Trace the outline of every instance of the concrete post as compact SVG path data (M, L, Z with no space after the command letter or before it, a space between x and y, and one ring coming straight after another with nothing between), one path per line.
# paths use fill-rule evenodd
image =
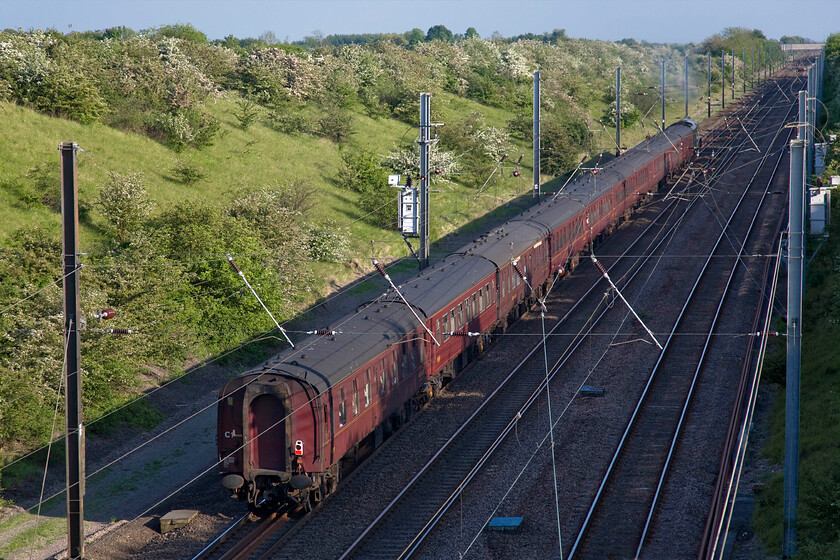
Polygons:
M420 138L419 142L420 148L419 207L419 227L420 247L419 252L420 270L429 265L430 247L430 231L429 227L430 211L430 146L431 142L430 133L431 129L430 112L430 103L431 95L423 92L420 97Z
M621 67L617 67L616 70L616 156L620 155L621 137L620 138L621 124Z
M789 217L788 262L787 345L786 382L785 439L784 481L783 504L783 558L790 559L796 551L798 494L799 412L801 349L801 337L803 246L803 223L802 219L804 205L805 165L804 139L795 139L790 142Z
M59 147L61 160L63 253L64 329L66 344L65 396L66 406L66 466L68 541L68 555L71 560L83 559L84 543L84 528L83 503L85 474L84 453L84 437L80 357L80 338L79 261L77 159L78 144L71 142L62 142Z
M533 196L535 201L539 201L540 195L540 181L541 183L540 170L541 162L540 155L540 137L541 133L540 128L540 71L535 71L533 77L533 137L532 141L533 149Z

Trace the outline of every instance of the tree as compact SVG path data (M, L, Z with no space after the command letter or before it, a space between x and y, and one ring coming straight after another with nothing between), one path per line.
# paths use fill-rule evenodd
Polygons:
M429 29L426 35L426 41L439 40L445 42L452 42L453 36L452 32L447 28L443 25L436 25L429 28Z
M780 38L780 43L785 44L795 44L810 43L813 42L801 36L789 36L785 35Z
M413 29L404 33L404 37L408 42L408 44L412 46L425 40L425 35L421 29L417 28L413 28Z
M198 44L206 44L208 41L206 34L197 29L192 24L189 23L185 24L178 24L162 26L154 31L154 34L164 37L169 37L178 38Z
M124 26L118 26L116 27L108 28L104 30L103 36L104 38L117 39L121 39L125 40L130 38L136 35L136 32L132 29L128 27Z
M476 39L480 38L480 37L477 31L474 27L470 27L466 30L465 35L464 35L466 39Z
M133 233L137 232L148 217L153 206L147 195L142 179L142 174L138 173L123 175L111 171L109 182L101 187L97 203L108 221L110 229L119 242L123 243L127 241Z
M272 45L279 42L279 40L276 36L274 32L269 29L257 37L261 40L267 45Z

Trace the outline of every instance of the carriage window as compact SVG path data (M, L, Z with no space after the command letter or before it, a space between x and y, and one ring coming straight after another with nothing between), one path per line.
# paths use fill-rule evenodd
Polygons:
M494 296L493 292L490 291L490 286L487 284L485 284L485 292L487 299L488 303L488 307L492 304L494 300ZM492 281L493 290L495 290L495 280Z
M470 302L469 296L465 301L464 306L465 304L465 323L467 323L472 320L472 316Z
M453 332L457 330L457 326L455 314L455 308L453 308L450 312L450 326Z
M366 382L364 390L364 406L366 407L370 405L371 399L371 372L369 368L366 373Z
M384 395L386 391L386 372L384 368L379 372L380 394Z
M396 360L392 363L391 370L392 373L391 386L394 387L398 384L397 365Z
M357 381L353 379L352 384L353 393L352 398L352 410L354 416L358 414L359 410L359 394L358 390Z
M441 328L440 321L438 318L435 323L435 325L436 337L438 341L441 341Z
M346 405L346 398L345 389L341 387L340 391L339 408L339 426L343 426L347 422Z
M472 297L472 315L473 317L477 317L478 313L477 294L473 292Z
M459 330L463 325L463 317L464 319L463 312L463 303L459 303L457 309L457 323Z
M445 341L449 339L450 335L449 320L449 315L445 312L442 317L443 323L443 340Z
M479 313L483 312L485 308L484 293L482 288L480 288L478 292L479 309Z

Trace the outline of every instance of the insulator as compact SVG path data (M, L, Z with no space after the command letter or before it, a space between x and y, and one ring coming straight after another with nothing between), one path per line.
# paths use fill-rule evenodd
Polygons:
M515 177L519 177L520 176L520 172L519 169L515 169L513 172L513 176Z
M449 333L452 336L468 337L479 336L480 334L479 332L463 331L458 331Z
M524 153L522 154L521 154L517 162L518 165L521 164L522 161L524 157Z
M118 329L108 329L104 331L109 334L123 335L134 334L139 334L135 331L130 329L116 328Z
M434 169L434 173L438 175L440 175L442 171L441 170L439 167L437 167Z
M507 157L508 154L506 153L501 157L500 162L501 163L503 163Z
M231 255L227 253L227 259L230 265L237 273L241 275L242 273L241 271L234 261Z
M108 319L112 319L117 314L113 308L106 308L94 314L95 318L99 320Z
M559 276L563 276L565 273L565 269L563 266L559 266L557 272Z
M388 275L383 266L374 258L372 262L374 266L377 270L383 277L388 278Z
M513 263L512 264L512 265L514 269L520 277L524 280L527 278L525 276L519 268L517 264Z
M338 331L327 329L316 329L318 330L306 331L306 334L324 336L334 336L340 332Z

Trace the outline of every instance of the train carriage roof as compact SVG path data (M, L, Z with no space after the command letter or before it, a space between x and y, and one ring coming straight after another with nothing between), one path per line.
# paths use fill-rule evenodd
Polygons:
M349 374L373 359L420 326L416 319L395 292L382 280L382 287L387 289L383 295L328 328L339 332L333 336L310 335L296 344L296 348L286 350L248 374L277 372L302 378L320 393L340 382ZM495 266L488 259L472 256L453 255L398 286L422 320L426 320L452 302L455 297L464 293L494 272Z

